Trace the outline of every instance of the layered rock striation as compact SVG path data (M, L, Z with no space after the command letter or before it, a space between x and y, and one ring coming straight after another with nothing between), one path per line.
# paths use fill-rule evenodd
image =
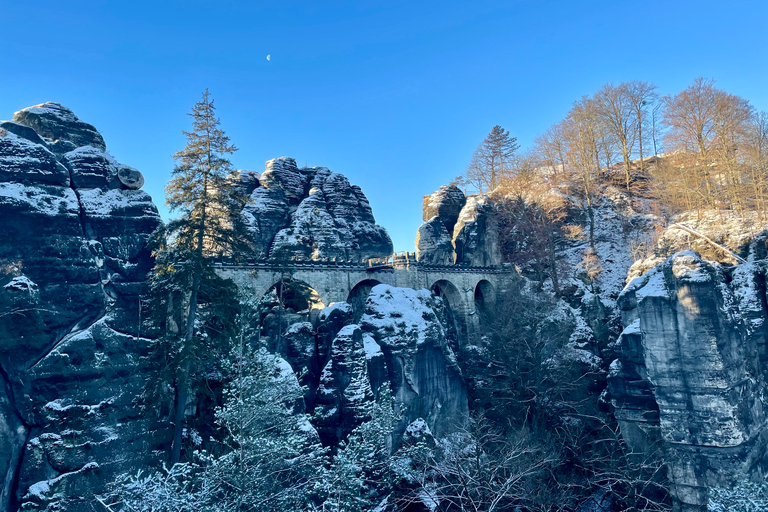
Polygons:
M763 399L766 387L766 349L768 312L766 308L765 261L755 261L732 268L706 261L692 251L681 251L628 285L618 300L625 329L616 345L618 357L611 365L609 383L612 400L624 437L635 451L648 453L656 446L662 446L674 497L682 511L706 511L708 487L729 487L739 480L764 475L767 462L768 427Z
M133 401L144 387L142 356L149 342L142 326L139 298L153 263L148 246L151 234L162 223L150 196L140 189L143 179L140 172L121 164L107 153L103 138L93 126L78 119L72 111L57 103L46 103L17 112L11 121L0 122L0 275L0 363L3 385L0 395L0 472L3 482L0 498L1 510L92 510L94 496L116 473L145 464L158 444L158 424L153 418L142 416Z
M267 162L265 172L261 174L250 195L251 202L245 206L243 213L248 221L256 248L256 257L262 259L289 260L331 260L358 261L389 256L393 251L392 242L385 230L375 222L369 202L358 186L350 184L347 178L324 167L298 168L293 158L281 157Z

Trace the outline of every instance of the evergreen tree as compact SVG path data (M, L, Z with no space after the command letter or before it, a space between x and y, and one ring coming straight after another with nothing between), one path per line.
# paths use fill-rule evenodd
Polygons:
M216 421L227 433L225 441L228 451L209 465L208 474L221 490L216 510L276 512L310 510L318 499L323 483L327 459L317 433L310 423L308 415L295 411L303 405L303 391L289 364L279 357L268 353L263 349L254 353L247 343L239 343L229 367L232 380L225 389L225 403L216 413Z
M368 402L370 419L355 428L341 444L333 459L327 476L328 496L324 504L324 510L331 512L351 512L371 510L377 507L382 500L393 488L393 474L390 469L393 426L397 418L394 411L394 402L388 382L379 389L379 396L376 401Z
M155 292L163 300L168 299L168 333L159 346L173 375L175 396L172 462L179 462L186 408L191 386L191 376L206 344L205 319L222 318L220 305L233 295L219 292L225 286L212 269L210 257L223 255L238 256L249 248L247 233L240 211L245 201L239 194L240 187L233 186L238 177L227 157L237 150L219 125L220 121L215 115L214 103L207 89L189 114L193 122L193 131L184 132L188 144L173 156L177 162L166 190L166 203L173 212L179 212L179 216L167 224L166 231L167 244L156 253L157 260L153 278Z
M512 159L519 146L515 137L511 137L509 132L497 124L481 143L475 152L466 173L467 177L467 182L475 186L480 192L493 190L506 178L510 177L513 167Z

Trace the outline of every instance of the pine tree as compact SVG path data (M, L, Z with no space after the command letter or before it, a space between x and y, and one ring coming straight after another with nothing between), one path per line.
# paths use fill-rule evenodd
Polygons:
M391 492L393 485L393 475L390 469L393 426L397 419L394 409L394 400L387 382L379 390L379 396L376 401L368 402L370 419L355 428L341 444L327 474L328 496L324 504L324 510L331 512L350 512L372 510L381 502L383 496Z
M311 510L322 486L327 459L317 433L310 423L308 415L296 411L297 404L303 405L303 391L289 364L279 357L268 353L263 349L254 353L247 343L241 342L235 349L228 370L233 379L225 388L225 403L216 413L216 421L227 433L225 441L228 451L210 464L208 474L222 491L218 499L220 510L253 510L281 512L288 510Z
M466 173L468 182L476 187L480 192L493 190L506 178L510 177L513 166L512 160L515 152L519 147L515 137L511 137L509 132L497 124L478 147L474 154Z
M171 460L174 464L180 460L183 426L195 360L199 360L206 335L203 321L222 316L215 306L227 302L228 293L221 293L223 282L216 275L211 264L211 257L225 255L236 257L249 249L246 227L239 211L246 200L239 195L239 187L233 186L238 176L227 157L237 150L220 127L208 89L189 114L193 121L193 131L184 132L188 144L173 156L177 162L166 190L166 203L172 212L180 212L179 216L167 224L166 231L167 245L158 250L153 279L155 292L168 303L170 309L168 334L160 347L172 372L175 392L174 431Z

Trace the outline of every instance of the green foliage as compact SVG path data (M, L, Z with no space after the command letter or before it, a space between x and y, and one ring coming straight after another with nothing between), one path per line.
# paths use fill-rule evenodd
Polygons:
M211 351L205 350L217 344L207 342L213 338L226 339L231 335L226 313L235 295L227 284L216 276L208 257L225 254L237 256L249 247L248 235L241 213L245 200L239 194L242 188L236 185L237 177L227 157L236 150L219 126L212 100L207 89L192 109L193 131L186 132L187 146L173 156L178 161L166 190L168 206L181 215L168 223L155 255L156 259L152 287L158 314L165 316L166 333L155 346L155 360L159 362L162 372L172 375L172 386L175 394L174 431L171 460L175 463L180 461L183 428L187 403L193 392L195 374Z
M307 510L318 494L326 461L325 451L307 415L296 412L296 408L303 404L303 393L290 366L278 357L267 353L264 349L254 353L243 343L236 350L228 367L232 380L226 387L224 395L225 403L216 413L216 421L226 432L225 443L229 451L210 464L209 473L221 490L220 500L229 504L228 510L260 510L264 511Z
M220 122L215 115L214 103L206 89L200 102L196 103L189 115L193 120L193 131L183 132L187 138L187 146L173 156L177 163L172 173L172 178L166 187L166 203L172 211L179 211L180 217L169 222L167 228L174 247L183 253L194 254L198 257L227 254L236 255L248 248L246 227L240 212L246 199L240 195L241 188L237 186L238 176L227 157L237 150L219 126Z

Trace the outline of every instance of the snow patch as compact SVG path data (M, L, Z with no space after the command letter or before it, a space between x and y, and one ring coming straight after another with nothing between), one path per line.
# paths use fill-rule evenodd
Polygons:
M381 348L375 340L371 334L365 333L363 336L363 343L365 352L365 356L367 360L383 355Z

